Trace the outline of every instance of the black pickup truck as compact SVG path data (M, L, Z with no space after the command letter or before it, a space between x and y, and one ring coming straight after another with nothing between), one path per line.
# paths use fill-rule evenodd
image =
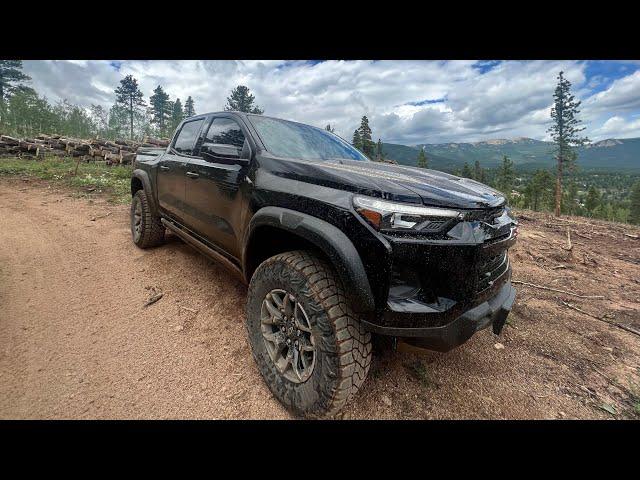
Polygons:
M367 377L372 355L371 333L399 338L414 345L445 352L467 341L476 331L491 326L499 334L515 299L507 250L516 242L517 224L501 194L481 183L436 171L371 161L339 136L319 128L265 116L226 111L195 116L182 121L167 149L139 152L131 179L131 227L133 240L141 249L161 245L166 229L226 267L248 285L246 325L255 360L269 388L284 405L297 414L310 417L330 416L338 412L356 393Z

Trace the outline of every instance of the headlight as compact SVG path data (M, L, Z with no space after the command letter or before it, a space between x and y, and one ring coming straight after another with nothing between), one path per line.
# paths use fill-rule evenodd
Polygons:
M391 202L370 197L354 196L353 201L355 210L378 230L425 232L438 232L447 224L454 219L459 218L461 213L455 210L406 204Z

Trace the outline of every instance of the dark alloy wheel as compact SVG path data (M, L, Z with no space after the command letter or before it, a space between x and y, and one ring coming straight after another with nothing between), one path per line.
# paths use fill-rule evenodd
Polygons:
M301 383L307 380L312 374L316 357L316 347L309 319L302 305L296 300L295 296L281 289L275 289L268 293L262 303L261 316L262 333L268 353L280 373L289 380L295 383Z
M142 233L142 205L139 197L134 196L133 200L132 211L132 231L133 239L134 243L139 243Z

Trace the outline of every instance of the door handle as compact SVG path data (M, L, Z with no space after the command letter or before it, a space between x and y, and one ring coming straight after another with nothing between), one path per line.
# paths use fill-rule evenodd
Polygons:
M199 174L194 172L187 171L185 175L191 178L198 178L199 176Z
M166 171L170 170L170 168L166 166L161 165L159 168L161 169L159 170Z

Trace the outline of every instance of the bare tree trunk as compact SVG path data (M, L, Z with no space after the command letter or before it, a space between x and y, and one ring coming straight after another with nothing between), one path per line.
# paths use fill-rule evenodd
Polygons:
M556 181L555 204L555 216L560 218L561 214L561 210L562 188L562 176L563 172L562 157L559 153L558 160L557 177Z

